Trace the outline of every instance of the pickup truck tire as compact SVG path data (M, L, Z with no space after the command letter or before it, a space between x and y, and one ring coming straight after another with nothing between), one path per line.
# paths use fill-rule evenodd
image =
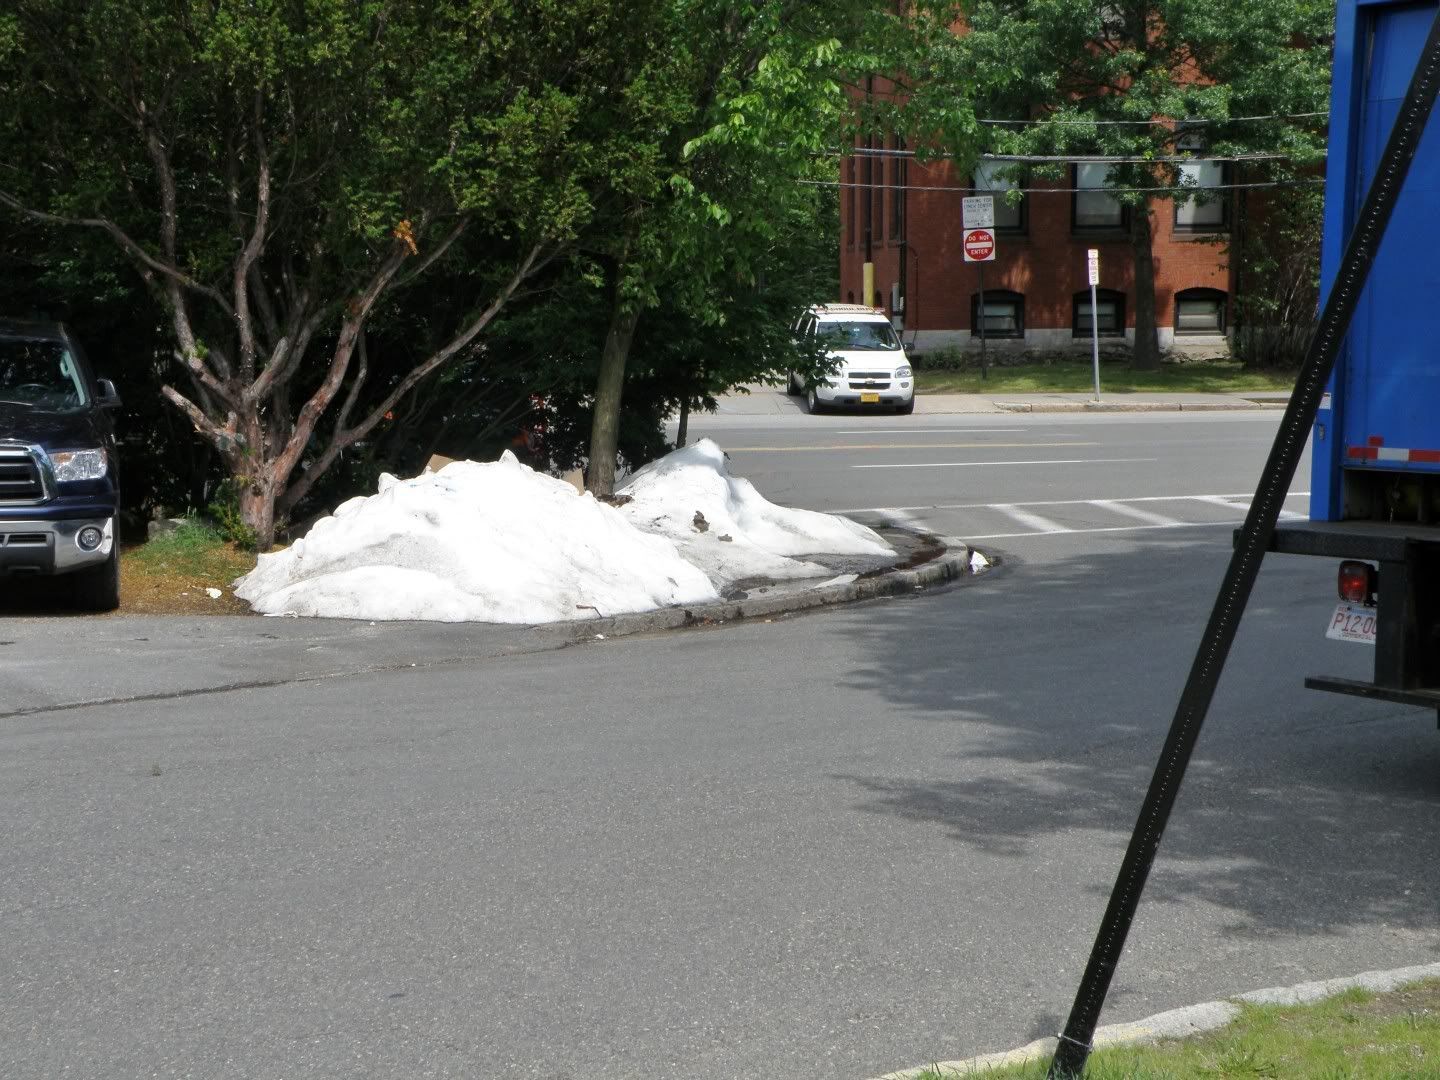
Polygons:
M86 611L107 612L115 610L119 605L119 561L118 544L115 544L106 562L71 574L72 596L76 607Z

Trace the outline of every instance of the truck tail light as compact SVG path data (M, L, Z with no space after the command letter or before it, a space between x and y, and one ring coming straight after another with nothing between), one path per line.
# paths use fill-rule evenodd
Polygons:
M1340 563L1338 574L1338 590L1340 598L1346 602L1358 604L1374 604L1377 585L1377 571L1371 564L1361 561L1347 560Z

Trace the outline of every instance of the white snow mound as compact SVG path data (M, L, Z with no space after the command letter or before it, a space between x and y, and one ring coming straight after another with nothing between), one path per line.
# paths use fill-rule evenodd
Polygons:
M526 624L591 618L718 599L718 593L702 571L684 560L670 540L638 530L624 514L561 481L533 471L507 451L497 463L459 461L407 481L382 475L377 495L349 499L287 550L261 556L255 570L239 580L235 592L258 612L372 620L479 621Z
M703 439L640 468L617 492L631 499L620 508L637 528L669 538L687 560L702 569L717 587L754 576L781 579L831 575L834 571L794 556L825 554L893 556L894 550L874 531L837 515L780 507L764 499L747 479L730 476L724 451L711 439Z

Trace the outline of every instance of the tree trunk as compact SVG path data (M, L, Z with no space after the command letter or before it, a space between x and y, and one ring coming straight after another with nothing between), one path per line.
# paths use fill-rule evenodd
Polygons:
M688 428L688 420L690 409L690 403L689 398L682 399L678 423L676 446L678 450L686 445Z
M273 545L275 537L275 490L268 478L253 477L236 479L241 485L239 493L239 509L243 520L255 532L255 548L257 552L268 552Z
M640 313L638 308L626 304L617 291L612 317L603 348L595 396L586 488L598 497L607 497L613 494L617 462L619 421L626 363Z
M1131 369L1146 371L1157 370L1161 364L1156 323L1155 278L1153 247L1153 234L1148 197L1141 205L1132 208L1131 225L1131 239L1133 252L1135 307L1135 330Z

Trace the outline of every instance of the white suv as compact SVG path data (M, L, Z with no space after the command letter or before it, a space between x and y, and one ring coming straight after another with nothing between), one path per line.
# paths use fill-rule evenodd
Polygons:
M914 409L914 384L911 367L889 318L876 309L856 304L831 304L812 307L796 322L795 333L800 340L818 339L839 362L833 374L808 386L792 372L788 377L787 393L794 395L805 393L811 414L837 406L890 407L905 415Z

